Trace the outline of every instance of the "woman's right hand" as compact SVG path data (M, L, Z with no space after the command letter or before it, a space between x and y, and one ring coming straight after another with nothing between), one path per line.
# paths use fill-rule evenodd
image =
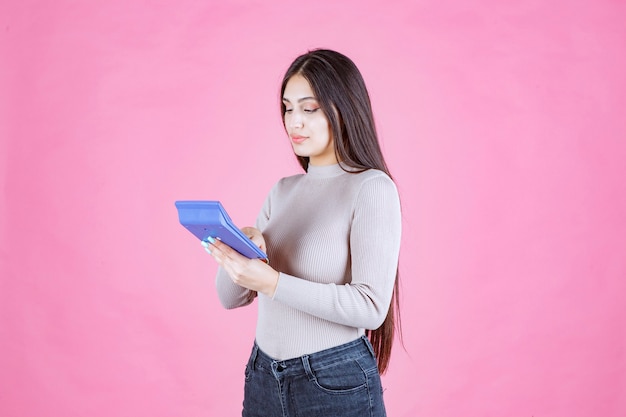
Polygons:
M233 282L238 285L247 289L273 297L276 289L280 274L265 262L259 259L251 259L242 255L234 249L217 239L209 237L207 242L202 242L207 251L228 274ZM265 246L265 241L258 229L246 228L241 231L249 236L253 242L258 244L262 250Z
M264 252L266 252L266 245L265 240L261 232L257 228L251 227L243 227L241 230L246 236Z

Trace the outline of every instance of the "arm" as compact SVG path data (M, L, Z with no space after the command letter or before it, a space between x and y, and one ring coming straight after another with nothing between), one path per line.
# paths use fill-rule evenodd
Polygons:
M381 325L387 315L397 271L401 233L401 217L398 193L394 183L387 176L376 176L364 182L355 203L350 235L351 265L352 279L350 283L343 285L317 283L281 273L274 295L275 300L312 315L337 323L357 328L376 329Z
M230 278L225 269L220 266L218 269L216 280L216 286L218 297L223 307L227 309L232 309L245 306L251 304L254 299L257 295L256 291L253 291L235 284Z

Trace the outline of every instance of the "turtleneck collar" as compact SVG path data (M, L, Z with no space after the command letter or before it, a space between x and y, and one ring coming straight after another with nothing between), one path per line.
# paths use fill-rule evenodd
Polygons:
M349 173L359 171L359 169L350 167L342 162L331 165L309 165L306 174L307 178L329 178L336 177L340 175Z
M354 171L354 169L340 162L336 164L330 165L317 166L308 164L308 167L306 176L310 178L329 178L338 176L346 173L346 171Z

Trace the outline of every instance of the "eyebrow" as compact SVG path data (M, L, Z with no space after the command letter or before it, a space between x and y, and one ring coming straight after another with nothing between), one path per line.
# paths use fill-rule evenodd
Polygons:
M299 99L298 98L297 102L302 102L308 100L313 100L317 101L318 100L314 97L304 97ZM283 97L282 100L283 101L285 101L291 103L287 98Z

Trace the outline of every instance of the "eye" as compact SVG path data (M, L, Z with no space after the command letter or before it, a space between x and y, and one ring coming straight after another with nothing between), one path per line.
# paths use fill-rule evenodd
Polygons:
M314 113L319 110L319 107L315 108L305 108L304 111L306 113Z
M293 110L294 109L286 108L285 109L285 113L291 113Z

